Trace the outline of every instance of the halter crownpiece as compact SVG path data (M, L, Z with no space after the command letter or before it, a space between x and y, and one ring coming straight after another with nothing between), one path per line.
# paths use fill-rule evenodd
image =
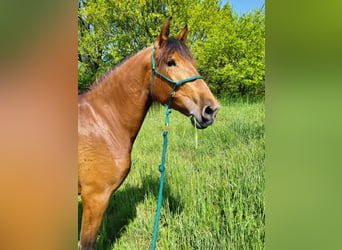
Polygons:
M156 68L155 64L154 53L155 48L156 47L152 46L152 77L151 94L152 98L153 96L154 80L154 76L157 75L160 77L173 85L173 93L177 87L186 83L189 82L199 79L203 79L203 77L199 75L184 79L179 81L175 81L169 78L163 74L159 72Z

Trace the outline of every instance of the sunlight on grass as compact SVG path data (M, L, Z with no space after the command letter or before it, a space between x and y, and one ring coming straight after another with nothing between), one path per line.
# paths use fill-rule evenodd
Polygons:
M214 125L204 130L198 130L197 139L195 131L188 118L172 110L169 132L169 144L166 161L165 185L157 245L157 249L263 249L265 233L264 174L265 141L264 132L264 101L247 104L242 102L222 104L222 108ZM113 196L104 219L97 245L97 249L148 249L151 243L159 183L159 167L163 140L162 136L164 116L164 108L153 107L149 112L135 143L132 154L132 166L131 171L125 182Z

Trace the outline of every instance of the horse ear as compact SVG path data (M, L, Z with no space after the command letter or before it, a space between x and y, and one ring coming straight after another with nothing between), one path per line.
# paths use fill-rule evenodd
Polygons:
M186 24L185 26L178 35L177 38L179 40L183 42L184 43L186 43L187 42L188 28Z
M156 48L160 47L162 43L168 39L170 32L170 22L172 18L172 16L169 16L164 22L162 26L161 31L154 44Z

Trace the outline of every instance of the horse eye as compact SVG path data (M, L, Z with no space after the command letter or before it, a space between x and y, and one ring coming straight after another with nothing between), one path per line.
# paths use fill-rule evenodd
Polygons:
M174 66L176 66L176 63L174 59L170 59L167 63L167 64L169 67Z

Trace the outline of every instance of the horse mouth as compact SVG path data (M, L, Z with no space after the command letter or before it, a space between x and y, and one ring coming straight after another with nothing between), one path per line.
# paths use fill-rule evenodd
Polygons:
M193 126L199 129L204 129L206 128L214 122L212 121L204 121L203 123L202 119L200 122L194 115L191 115L190 118L191 122Z

